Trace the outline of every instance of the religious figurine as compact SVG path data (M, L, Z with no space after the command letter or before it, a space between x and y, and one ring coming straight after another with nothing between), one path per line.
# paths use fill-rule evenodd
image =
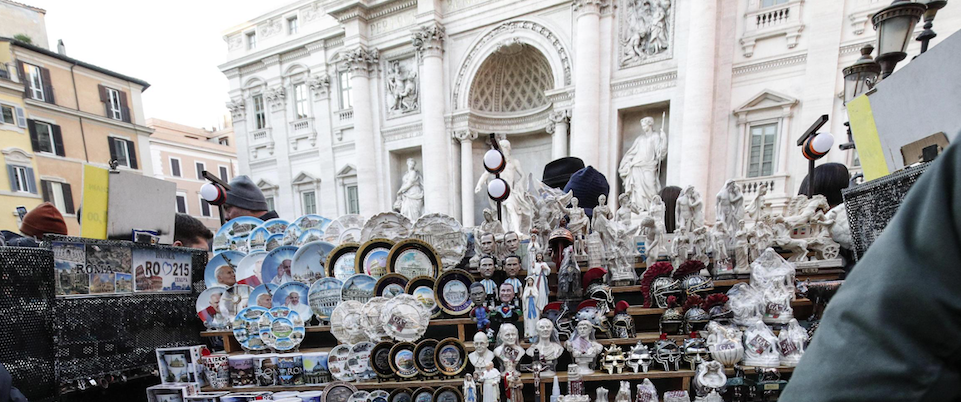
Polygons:
M737 231L735 235L735 263L734 272L737 274L744 274L750 272L750 262L749 258L750 252L750 248L748 236L749 232L745 229L743 220L738 223Z
M642 372L647 373L652 360L652 358L648 349L640 340L631 349L627 361L627 365L634 370L634 373Z
M703 214L703 203L697 190L693 186L689 186L682 190L676 201L676 207L675 211L676 217L676 224L677 228L683 228L686 232L691 233L697 227L703 225L704 221Z
M525 354L525 350L519 345L519 336L518 331L515 325L510 323L506 323L500 326L498 334L498 339L501 344L494 349L494 356L500 360L502 368L504 372L517 372L517 366L521 358Z
M733 326L724 326L715 321L711 321L707 327L709 334L707 338L707 344L713 358L728 367L732 367L742 359L744 351L742 340L742 332Z
M659 340L655 343L653 357L655 361L662 365L664 371L680 370L681 350L674 340L668 338L666 334L662 333Z
M468 359L475 369L475 373L480 380L481 373L495 358L494 354L488 349L489 343L489 337L483 332L477 332L473 337L473 341L474 351L468 354Z
M553 375L556 364L556 360L562 355L564 349L559 340L559 335L553 323L548 318L541 318L536 321L536 335L532 341L532 345L527 349L526 354L532 357L536 355L545 363L543 372L547 375Z
M568 395L584 395L584 388L582 376L581 371L579 365L575 364L568 364Z
M583 296L583 290L581 280L581 272L573 255L573 246L569 246L564 249L562 262L558 272L558 284L557 299L563 301L579 301Z
M514 371L508 371L504 374L505 388L507 392L508 401L513 402L524 402L523 393L523 384L520 372Z
M578 207L579 200L575 197L571 199L571 207L566 209L568 218L567 228L570 230L574 237L575 255L579 256L583 256L587 255L586 238L590 224L590 219L582 208Z
M715 211L717 221L721 221L728 227L735 227L744 218L744 201L742 189L734 180L727 180L722 188L718 193L716 197L716 207Z
M618 392L615 398L615 402L631 402L631 398L630 383L627 381L620 381L620 387Z
M606 255L612 247L611 244L614 240L614 229L612 223L613 214L606 202L607 198L603 193L598 198L598 205L593 209L592 222L591 227L593 232L598 234L601 240L602 252L598 256L602 261L606 260ZM591 257L595 256L591 253Z
M714 263L714 278L731 277L735 274L730 261L730 257L727 245L731 237L728 233L725 225L723 221L717 220L712 230L710 236L711 247Z
M490 311L487 306L487 295L484 284L477 282L471 284L469 291L473 305L470 316L475 323L479 332L486 332L490 327Z
M762 183L757 190L757 194L755 197L746 209L749 219L755 222L763 221L768 213L766 202L766 195L768 191L768 187L767 183Z
M611 374L615 373L619 374L623 373L626 358L625 358L623 350L616 345L612 343L609 347L604 349L601 359L601 368Z
M745 353L744 364L748 366L763 367L778 367L779 363L779 355L776 349L777 338L773 333L770 328L761 321L757 321L745 330Z
M484 256L480 258L479 272L483 278L480 282L485 288L488 310L493 309L497 294L497 284L492 278L495 271L495 259L491 256Z
M701 398L705 397L712 392L716 392L723 391L727 383L727 378L724 372L724 366L720 363L716 361L707 361L698 366L694 377L692 383L696 396Z
M495 218L493 210L489 208L485 208L482 213L485 221L481 223L480 227L480 231L484 233L500 234L504 233L504 228L500 221Z
M795 367L799 362L805 350L805 346L809 338L807 332L801 327L796 319L792 318L787 325L778 333L778 349L780 354L779 361L780 366Z
M531 226L531 217L533 213L533 207L529 202L527 194L528 185L525 181L525 175L519 161L511 156L511 143L506 139L501 139L498 143L507 167L498 176L507 183L511 191L510 196L502 204L505 210L505 229L519 233L529 233ZM485 170L479 179L475 188L475 194L487 189L486 184L495 176Z
M763 317L763 321L767 324L777 325L786 323L793 319L793 309L791 305L794 295L794 288L789 288L781 281L775 281L763 289L763 297L765 309Z
M618 167L618 174L621 178L625 191L631 196L631 203L641 208L649 207L651 198L660 193L661 186L659 177L661 164L666 158L668 146L667 136L664 130L664 120L659 132L655 133L653 129L654 121L653 117L643 117L640 122L642 131L622 159Z
M645 236L646 262L647 266L653 265L661 255L667 254L668 250L667 242L665 239L666 230L665 225L665 215L666 207L659 195L655 195L652 199L649 211L649 215L643 218L641 222L641 233Z
M629 305L626 301L622 300L615 305L615 315L612 320L612 334L614 338L619 338L623 339L628 338L632 338L636 336L636 327L632 316L628 312Z
M415 169L416 165L416 161L412 158L407 158L407 165L408 169L402 179L402 183L396 194L396 200L394 206L395 210L405 216L413 222L423 214L424 204L424 190L421 173Z
M538 252L534 254L535 260L531 268L528 272L528 278L534 278L535 285L537 292L536 306L538 311L543 311L544 307L548 304L550 294L548 280L551 270L550 266L544 261L544 256L543 252Z
M516 302L516 295L512 284L505 282L499 287L499 297L500 303L493 311L492 315L493 321L501 324L508 323L512 324L518 322L522 313L520 306Z
M524 317L525 338L532 339L535 337L537 332L536 327L540 314L541 309L537 305L537 300L539 296L539 291L535 285L535 278L528 276L526 279L526 285L523 291L522 302Z
M729 299L729 305L734 314L733 323L740 327L747 327L761 321L765 310L763 293L748 283L737 283L727 292Z
M594 402L610 402L608 398L609 391L606 388L602 387L598 387L596 390L596 397Z
M493 363L489 362L480 379L483 381L483 390L482 394L483 398L483 402L499 402L500 398L500 389L499 385L501 378L501 374L499 370L494 367Z
M636 395L635 402L659 402L659 394L655 387L649 378L645 378L640 384L637 384L637 390Z
M532 361L529 368L534 380L535 402L541 402L540 381L541 373L548 371L544 360L538 350L534 350L532 357ZM552 369L550 373L553 373Z
M477 395L477 386L473 378L472 374L469 373L465 375L462 388L463 390L464 402L478 402Z
M503 282L509 284L514 287L515 295L520 295L523 291L523 283L517 277L521 269L521 258L514 254L509 254L504 260L504 270L509 277Z
M582 375L588 375L594 373L592 366L597 356L603 349L602 345L595 340L595 330L593 325L587 320L583 320L577 323L575 332L570 340L566 343L566 349L570 352Z

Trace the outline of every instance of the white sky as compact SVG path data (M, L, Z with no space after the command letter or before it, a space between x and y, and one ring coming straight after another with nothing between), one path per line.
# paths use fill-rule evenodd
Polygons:
M197 127L217 126L226 112L228 81L216 66L225 62L227 47L222 38L225 30L288 3L287 0L17 0L23 3L44 9L50 49L56 51L57 39L63 39L69 56L123 74L147 81L151 86L143 95L145 115Z

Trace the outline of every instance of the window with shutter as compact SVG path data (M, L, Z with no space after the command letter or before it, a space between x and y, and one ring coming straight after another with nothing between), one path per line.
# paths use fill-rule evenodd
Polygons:
M180 213L187 213L186 196L183 194L177 194L176 197L176 204L177 212Z
M229 180L228 170L226 166L219 166L219 170L220 178L224 181L225 181L229 182L230 178Z
M359 206L358 189L357 185L351 185L346 187L347 203L348 214L359 214L360 212Z
M176 158L170 158L171 175L175 177L182 177L180 162L180 160Z
M131 167L131 162L129 157L127 141L121 139L111 138L110 141L112 145L113 154L111 155L113 159L117 160L119 166Z
M26 118L24 109L20 107L15 107L16 116L17 120L17 125L22 128L27 128L27 120Z
M343 71L339 73L340 99L341 109L347 109L352 108L351 91L351 75L349 71Z
M756 177L769 176L773 174L774 170L776 143L778 127L777 123L766 124L753 126L750 129L750 141L748 153L749 157L748 166L747 177L751 178Z
M35 121L34 125L38 143L38 147L35 151L52 153L56 154L56 141L54 137L54 131L51 124L43 122Z
M75 214L71 186L67 183L42 180L43 196L44 201L50 202L63 214Z
M117 120L123 120L123 114L121 108L121 104L120 93L118 90L110 88L106 88L107 96L107 110L108 114L107 117Z
M261 95L256 95L252 98L254 113L253 112L254 120L254 125L256 130L260 130L266 128L266 117L263 96Z
M204 180L203 172L207 169L205 169L205 164L202 162L197 162L195 163L196 169L196 174L197 174L196 178L199 180Z
M5 105L0 105L0 123L5 124L12 124L10 125L16 124L16 120L15 116L14 107L9 106Z
M205 217L210 217L211 215L211 210L210 205L206 200L201 197L200 198L200 205L201 215Z
M27 94L33 99L45 101L45 96L43 76L41 67L26 63L23 64L27 80Z
M8 172L11 185L11 190L14 192L31 193L36 193L34 186L31 182L33 178L32 168L22 166L8 165Z
M129 167L132 169L138 169L138 165L136 153L136 148L134 142L129 140L124 140L128 151Z
M313 191L306 191L302 193L302 214L316 214L316 193Z

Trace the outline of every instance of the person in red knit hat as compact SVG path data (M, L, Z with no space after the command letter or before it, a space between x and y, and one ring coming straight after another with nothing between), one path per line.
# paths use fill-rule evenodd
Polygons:
M37 247L37 240L40 240L46 234L53 234L68 235L67 227L62 215L52 203L48 202L44 202L25 215L20 226L20 235L4 230L3 236L8 246L33 247Z

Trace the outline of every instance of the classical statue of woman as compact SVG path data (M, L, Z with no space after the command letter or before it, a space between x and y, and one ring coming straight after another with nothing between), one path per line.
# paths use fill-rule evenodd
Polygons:
M653 127L654 121L653 117L644 117L641 121L642 131L622 159L618 168L618 173L623 182L625 192L631 194L631 203L639 208L648 208L652 197L659 194L660 188L659 174L661 162L666 159L668 146L662 119L662 126L659 132L654 132Z
M408 157L407 162L408 171L403 176L401 187L397 192L397 199L395 203L395 208L398 208L400 213L413 221L420 217L423 213L424 203L424 191L421 173L415 169L416 165L416 161Z

